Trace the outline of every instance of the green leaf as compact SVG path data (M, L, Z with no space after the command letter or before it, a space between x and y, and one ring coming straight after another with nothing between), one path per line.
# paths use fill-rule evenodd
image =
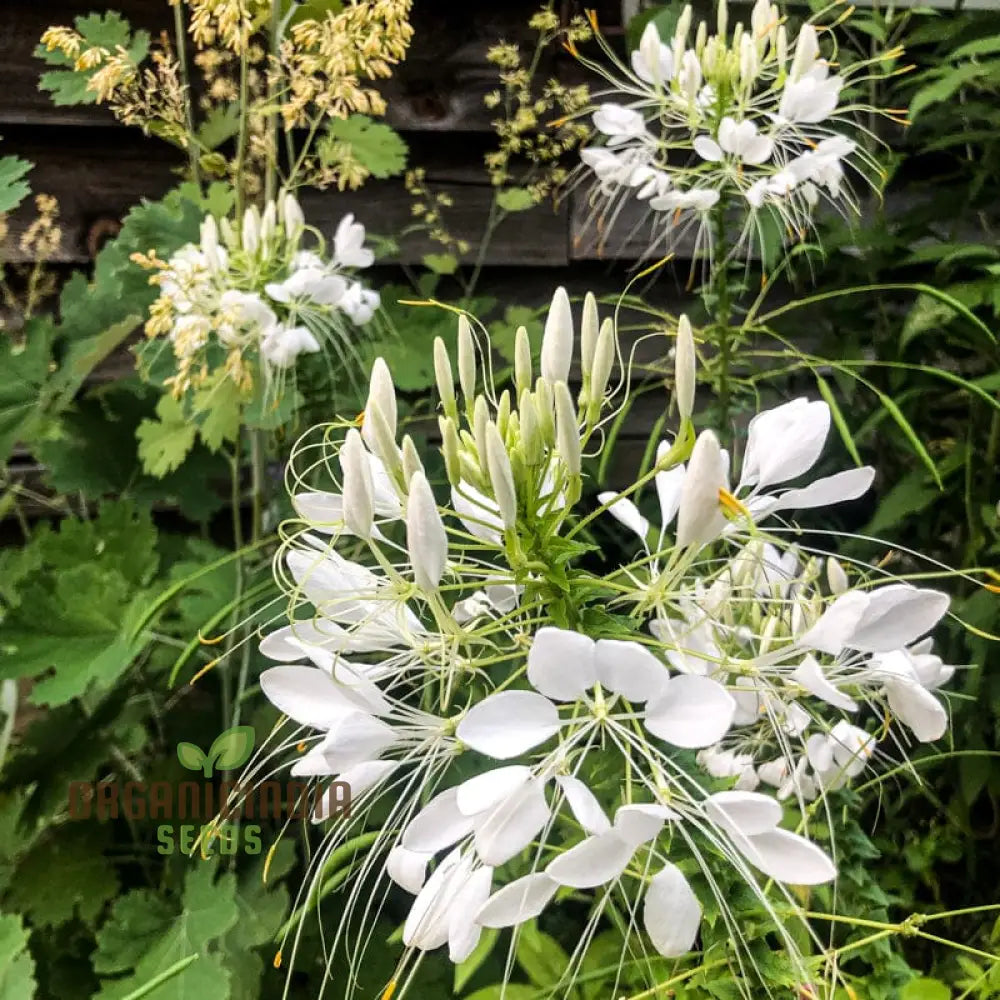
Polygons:
M214 150L230 139L237 135L240 125L239 105L235 103L225 105L216 105L207 113L197 132L197 140L205 150Z
M521 212L531 208L537 203L530 190L520 187L514 187L503 190L496 195L496 203L501 210L511 213Z
M330 120L326 135L320 144L318 151L323 156L323 145L327 143L345 143L350 145L354 157L376 178L383 179L400 174L405 170L408 150L406 144L396 131L382 122L377 122L365 115L353 114L344 119L337 118Z
M157 406L158 420L143 420L136 433L139 443L139 456L148 474L161 478L179 467L194 445L197 429L194 423L186 417L179 402L168 394L163 396Z
M197 746L189 742L181 741L177 747L177 757L182 766L189 770L196 771L201 771L207 759L203 751Z
M99 974L115 974L125 972L135 967L176 918L176 911L161 895L151 889L136 889L115 900L108 916L96 934L97 949L92 958L94 970Z
M220 770L231 770L241 766L248 760L253 750L255 735L254 728L248 724L229 729L218 736L213 743L208 754L208 759L213 762L215 767Z
M30 193L30 186L23 178L32 170L32 163L14 156L0 157L0 214L9 212L16 208Z
M23 919L20 915L0 914L0 1000L32 1000L36 995L37 984L34 978L35 964L27 948L28 934L23 925Z
M522 925L517 944L516 957L517 962L533 984L542 989L554 987L561 979L570 963L568 955L554 938L536 929L534 923Z
M200 959L165 981L148 994L149 1000L194 1000L198 998L216 998L224 1000L230 996L230 975L223 966L220 954L212 946L232 928L240 917L236 901L236 877L230 872L216 878L217 860L213 859L189 870L185 880L181 912L136 964L134 975L124 979L106 982L95 1000L123 1000L192 955L201 955Z
M535 987L509 982L506 986L496 985L479 990L464 1000L537 1000L538 991Z
M5 336L0 339L0 371L4 375L0 382L0 462L5 462L15 444L30 437L42 419L40 402L49 372L52 327L48 321L40 320L29 323L26 328L24 346L15 346L13 339Z
M191 403L195 418L198 422L198 433L204 443L211 451L216 452L222 447L223 443L235 441L239 434L241 423L241 401L238 388L231 379L224 377L200 389L193 397Z
M453 274L457 271L459 264L458 258L451 254L442 253L442 254L431 253L423 256L422 263L430 270L436 274L443 275L449 275Z
M114 53L120 46L133 64L138 64L148 55L150 39L148 32L140 31L133 34L128 21L115 12L76 17L74 26L83 38L85 48L102 47ZM50 66L59 68L42 74L39 84L40 89L50 92L54 105L65 106L96 103L96 93L87 87L96 70L78 71L74 68L75 59L58 50L50 51L40 44L35 51L36 56Z
M830 409L832 418L844 445L853 460L859 468L863 463L852 434L835 395L825 378L814 370L813 374L820 392Z
M114 867L103 855L102 850L107 840L107 829L93 824L80 822L69 824L34 847L21 862L8 891L9 903L27 916L36 928L53 928L71 920L76 916L89 925L95 922L106 902L114 898L118 891L118 877Z
M900 992L900 1000L951 1000L951 990L943 983L936 979L925 977L919 977L909 981Z

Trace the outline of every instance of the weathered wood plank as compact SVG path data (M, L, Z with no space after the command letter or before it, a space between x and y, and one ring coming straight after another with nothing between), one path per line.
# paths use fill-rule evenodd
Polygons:
M161 144L112 129L105 130L60 128L50 135L34 133L29 141L10 134L7 147L37 164L30 178L34 191L55 194L60 200L63 237L56 263L84 263L91 259L101 237L142 198L158 198L175 183L174 162L164 157ZM568 211L545 205L511 217L499 226L483 260L486 265L561 266L568 263ZM303 197L304 207L312 223L329 232L346 212L354 212L372 232L393 236L412 223L411 199L401 180L373 182L358 192L307 192ZM466 260L473 261L482 237L493 195L488 183L459 182L459 167L450 166L439 184L433 166L428 169L428 179L434 190L451 196L454 205L446 211L446 223L454 236L472 245ZM8 261L19 262L27 259L18 242L33 215L33 207L28 203L11 217L9 234L0 251ZM440 252L441 247L420 234L403 239L399 261L407 264L418 263L427 252ZM478 169L474 160L466 164L462 177L475 178Z

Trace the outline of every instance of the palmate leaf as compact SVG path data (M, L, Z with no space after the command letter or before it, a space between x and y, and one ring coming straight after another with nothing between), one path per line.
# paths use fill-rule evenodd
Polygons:
M396 131L383 122L377 122L365 115L353 114L343 119L332 119L328 125L327 132L318 149L321 159L323 155L323 143L348 143L356 159L376 178L383 179L400 174L405 170L408 150L406 144Z
M28 934L23 925L23 919L20 915L0 914L0 1000L32 1000L36 995L37 984L34 978L35 963L27 949Z
M109 915L96 934L97 948L92 960L95 973L112 974L126 972L134 968L169 927L178 914L162 895L150 889L136 889L114 901Z
M136 964L134 974L124 979L106 981L94 1000L123 1000L193 955L200 955L198 959L147 994L153 1000L199 1000L203 998L226 1000L231 997L230 976L223 965L221 953L215 945L235 924L239 918L236 896L236 877L230 872L216 878L217 862L212 860L189 870L185 880L181 912L154 942Z
M181 404L170 395L164 395L157 406L157 420L143 420L138 429L139 455L145 471L152 476L160 478L177 469L194 446L197 429L184 413Z
M30 186L24 179L31 169L33 164L14 156L0 157L0 214L9 212L16 208L30 193Z
M76 17L74 26L83 38L86 47L101 47L113 52L119 47L124 48L133 64L139 64L149 52L150 35L144 31L132 32L129 22L116 12ZM35 56L50 66L58 68L42 74L39 83L40 89L50 92L54 105L65 106L96 103L96 94L87 88L94 71L77 71L74 67L75 60L58 50L50 51L42 44L35 49Z
M29 323L25 331L24 346L18 350L10 337L0 338L0 371L4 372L0 384L0 462L5 462L15 444L30 437L39 427L41 416L40 401L48 377L53 330L50 321L38 319Z

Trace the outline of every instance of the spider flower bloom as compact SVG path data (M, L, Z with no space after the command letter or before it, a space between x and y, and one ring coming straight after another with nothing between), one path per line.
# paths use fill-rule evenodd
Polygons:
M590 111L595 137L581 154L584 166L593 176L591 203L612 222L627 202L641 202L650 225L650 252L671 244L677 233L693 225L698 233L696 244L711 255L722 249L711 242L723 236L721 223L706 225L713 212L742 220L736 247L745 249L760 234L764 215L775 218L783 240L802 238L812 227L815 209L824 201L845 215L860 210L847 174L874 188L879 173L873 157L860 145L863 131L856 117L877 111L850 98L851 83L881 72L878 63L899 57L899 50L842 69L836 63L835 35L807 22L792 40L776 5L756 0L748 26L738 22L729 33L726 0L720 0L716 34L703 22L692 34L690 6L684 9L672 38L661 38L655 20L648 23L627 65L598 34L604 60L579 59L610 85Z
M307 226L301 209L293 195L286 192L261 212L253 206L238 220L206 218L201 225L199 244L186 244L167 261L143 260L157 269L151 279L161 293L152 306L146 330L152 341L146 351L158 348L166 338L174 356L176 371L166 380L179 399L190 390L207 390L219 381L232 380L244 397L261 387L275 395L302 356L326 352L344 357L344 347L354 336L350 328L368 323L379 305L378 293L366 289L354 276L355 270L372 265L374 253L364 246L365 230L350 214L340 221L329 255L322 236Z
M581 494L586 465L620 407L627 376L614 383L608 358L619 356L613 322L601 322L595 299L577 317L564 290L557 291L546 323L538 377L521 350L517 401L491 383L487 341L462 317L455 365L442 342L433 352L442 409L442 462L425 461L399 432L393 379L384 362L373 366L364 433L346 419L323 427L299 444L291 465L297 524L288 525L276 570L289 599L288 621L264 638L260 652L279 663L261 675L263 693L298 727L277 754L305 744L306 754L289 755L297 776L351 782L353 815L330 823L310 871L307 899L330 856L370 819L379 828L332 934L334 948L353 928L362 940L390 890L412 897L401 934L407 953L392 979L406 990L416 953L445 948L454 963L469 957L487 928L518 928L571 894L590 902L591 919L567 971L567 991L599 929L631 913L625 947L677 959L697 947L710 908L740 947L739 920L723 886L746 884L755 921L768 914L804 981L807 971L784 924L798 903L787 886L816 885L836 878L834 857L811 839L810 814L787 823L782 802L831 792L875 760L875 736L864 727L889 708L899 738L933 739L941 733L944 707L932 690L950 675L922 640L948 608L945 594L889 580L883 587L841 567L825 575L768 527L777 512L812 508L856 496L870 485L872 470L852 470L796 487L816 463L830 427L826 404L795 400L755 418L738 478L713 431L690 433L690 387L684 387L679 438L659 447L652 473L599 501L638 537L644 553L624 566L593 570L581 529L601 513ZM647 479L655 490L661 525L655 532L634 499ZM691 382L697 354L682 322L680 367ZM585 370L577 400L564 379L577 364ZM424 470L444 467L450 488L437 486ZM823 592L820 577L837 579L837 595Z

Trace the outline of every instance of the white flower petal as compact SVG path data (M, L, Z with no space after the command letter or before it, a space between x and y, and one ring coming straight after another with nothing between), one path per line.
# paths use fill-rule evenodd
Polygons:
M685 465L679 465L665 471L656 473L654 479L660 508L661 520L661 528L666 529L676 516L680 503L682 485L684 480L685 470ZM665 453L668 449L665 443L661 443L658 453L658 459L661 451Z
M357 712L357 707L327 673L313 666L288 665L269 668L260 675L261 688L269 701L283 713L299 724L323 730L329 730L347 716Z
M527 659L527 674L529 682L542 694L557 701L574 702L596 684L595 645L593 640L578 632L547 626L540 629L534 637Z
M500 544L504 529L504 525L500 515L499 507L496 502L463 480L458 486L451 488L452 507L466 529L476 537L493 544Z
M838 597L828 606L815 624L800 637L799 643L802 647L815 649L836 656L844 650L868 606L869 595L860 591L849 591Z
M433 855L414 852L398 845L390 851L386 863L386 871L389 877L408 892L414 895L418 894L426 881L426 868Z
M948 714L938 698L917 682L910 682L903 680L886 681L885 687L889 708L914 734L920 742L931 742L941 738L948 729Z
M544 783L536 778L531 778L487 813L481 814L474 819L475 846L478 855L484 863L495 866L504 864L527 847L535 838L549 820L550 812L544 793Z
M475 919L478 924L484 927L499 928L512 927L538 916L552 899L559 887L557 883L544 873L540 872L527 875L510 883L494 893L480 909Z
M934 590L918 588L902 583L877 588L869 593L868 604L848 643L851 648L871 652L888 652L907 645L933 628L946 612L950 602L948 595Z
M308 522L312 530L327 533L335 531L343 522L344 515L343 498L340 494L322 491L297 493L292 496L292 503L299 517Z
M474 750L500 760L509 759L537 746L553 736L560 728L558 711L555 705L541 694L528 691L504 691L487 697L472 708L459 724L456 731L458 739Z
M404 926L403 941L406 946L426 950L432 950L446 944L449 934L450 911L453 901L472 873L472 863L470 859L461 857L460 851L456 849L440 863L414 900Z
M472 820L461 813L457 805L457 788L451 788L431 799L407 825L403 832L400 843L404 847L414 852L432 854L452 845L472 832Z
M781 821L783 813L781 805L771 796L753 792L731 790L719 792L709 796L704 805L706 815L716 824L730 832L745 836L751 836L763 833L776 828Z
M645 897L643 912L644 925L654 947L658 953L668 958L681 957L693 948L700 925L702 912L701 907L687 880L677 867L668 862L652 879Z
M622 497L614 499L619 495L613 491L599 493L597 499L602 506L608 504L608 513L636 535L645 545L649 530L649 522L640 512L636 506L630 499Z
M808 471L818 460L829 431L831 417L828 405L822 401L808 401L803 397L757 414L750 422L741 483L745 485L756 483L759 488L788 481Z
M591 888L616 880L626 868L636 848L624 840L612 829L602 834L589 837L556 858L546 867L546 874L561 885L580 889Z
M737 845L748 861L769 877L783 883L795 885L816 885L831 881L837 876L836 868L827 854L809 840L784 829L774 829L757 835L737 840Z
M574 818L587 833L594 834L604 833L611 828L611 824L595 796L579 777L568 775L557 776L556 781L564 795Z
M664 806L657 804L629 804L619 808L615 815L613 828L619 837L635 849L657 837L667 821L679 818L676 813Z
M828 703L845 711L853 712L859 709L858 703L835 687L825 676L819 663L813 656L807 655L790 677L808 692Z
M718 143L708 135L699 135L694 139L693 144L694 151L704 160L710 162L718 162L724 158L724 152Z
M490 770L467 780L457 787L457 807L464 816L472 817L493 807L513 794L532 777L532 769L523 765L511 765Z
M376 759L398 739L393 728L378 718L355 710L336 721L320 745L304 758L295 763L292 768L292 775L330 774L339 773L362 762Z
M719 490L728 488L726 460L716 436L710 431L706 430L699 435L692 452L681 488L677 529L677 545L682 548L692 545L703 545L714 540L727 524L720 506Z
M665 693L669 676L669 669L645 647L635 641L602 639L596 642L595 655L597 679L605 688L633 702L642 702L652 700Z
M428 592L436 590L446 567L448 548L447 535L432 491L423 472L417 470L410 480L406 516L407 547L417 585L423 590Z
M678 747L699 748L718 742L730 728L736 709L736 702L726 689L712 679L692 674L683 674L669 679L665 694L647 705L645 716L645 727L654 735Z
M489 897L492 884L493 871L491 867L485 866L477 869L471 874L452 900L449 907L450 911L448 938L450 961L456 965L465 961L472 953L479 942L483 927L475 921L475 917Z
M874 479L875 471L871 466L847 470L816 480L806 487L784 491L769 508L769 513L782 510L806 509L826 506L858 498L868 491Z

